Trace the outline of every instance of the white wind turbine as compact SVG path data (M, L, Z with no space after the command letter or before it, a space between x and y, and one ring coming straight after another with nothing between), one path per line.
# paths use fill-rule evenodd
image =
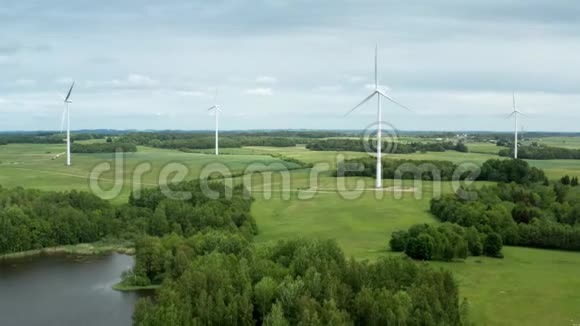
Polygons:
M63 113L61 123L61 134L64 128L65 119L66 119L67 129L66 141L67 145L66 154L67 158L66 163L67 167L71 165L71 154L70 149L71 151L70 132L70 115L69 104L73 102L69 100L73 89L75 82L73 81L67 94L64 98L64 102L63 102L65 107Z
M382 140L381 127L383 122L382 118L381 97L385 97L384 98L400 107L410 111L410 109L396 101L379 88L378 75L378 44L375 49L375 68L374 72L375 82L375 87L371 94L362 101L352 109L345 114L345 117L370 100L375 96L377 97L377 147L376 178L376 188L382 188L382 163L381 159L382 149Z
M513 106L513 110L511 114L508 117L514 116L514 158L517 159L518 155L518 115L523 113L516 108L515 92L512 93Z
M219 113L222 112L219 105L215 104L207 110L212 111L213 110L215 114L215 156L219 155ZM216 89L216 94L214 98L214 104L217 99L217 91Z

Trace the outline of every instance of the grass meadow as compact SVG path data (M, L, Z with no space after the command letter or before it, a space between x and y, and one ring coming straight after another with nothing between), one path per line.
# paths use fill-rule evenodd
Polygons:
M439 185L424 181L421 192L404 192L398 195L391 191L377 192L372 189L374 180L367 178L333 178L328 171L336 166L337 157L352 158L367 155L359 152L313 152L299 146L290 148L254 147L220 150L224 155L217 157L202 153L185 153L177 151L139 147L139 152L125 155L122 193L112 201L118 203L125 202L131 189L131 177L136 167L144 163L151 163L151 171L144 174L140 184L144 187L157 184L162 168L172 162L182 163L188 168L187 179L197 178L203 167L212 163L219 163L228 167L232 173L241 173L249 163L267 164L283 162L270 154L278 154L317 164L312 173L307 169L289 171L286 180L281 173L274 173L269 181L256 174L252 176L250 187L256 200L252 209L260 231L255 240L258 244L299 237L312 237L336 240L348 256L372 260L384 255L398 255L387 250L391 232L419 223L439 223L429 212L429 203L433 194L453 191L451 182L444 182ZM452 263L432 262L433 267L451 270L459 281L461 295L470 301L470 317L479 325L580 325L580 278L576 275L580 269L580 253L510 247L505 247L503 259L480 257ZM89 190L90 171L98 164L112 162L113 154L73 154L73 166L66 168L64 155L54 158L66 148L62 145L15 144L0 146L0 185L7 187L21 186L46 190ZM496 158L496 145L483 143L473 147L474 152L466 153L450 152L391 155L396 158L442 160L480 164L489 158ZM555 160L551 161L529 161L533 165L544 169L551 179L556 179L565 174L580 176L580 161ZM114 172L106 172L98 178L103 188L113 187ZM408 189L415 186L412 180L403 182L403 188ZM385 180L385 188L394 185L392 180ZM478 182L479 187L488 183Z

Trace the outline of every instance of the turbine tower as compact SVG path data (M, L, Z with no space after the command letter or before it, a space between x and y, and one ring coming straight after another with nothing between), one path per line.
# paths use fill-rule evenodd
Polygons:
M219 154L219 113L222 112L219 105L215 103L215 105L209 108L208 111L212 111L213 110L215 114L215 155L218 156ZM214 98L214 103L217 98L217 91L216 89L216 94Z
M410 109L396 101L379 88L378 75L378 44L375 48L374 73L374 77L375 81L374 86L374 90L368 96L352 109L345 114L346 117L348 115L376 96L377 98L377 151L376 174L376 188L382 188L382 163L381 159L382 149L382 138L381 127L383 122L382 117L381 97L382 97L395 104L400 107L410 111Z
M64 123L66 118L67 130L66 141L67 145L66 152L66 165L69 166L71 165L71 154L70 149L71 151L70 132L70 115L69 104L71 103L70 98L75 82L73 81L67 94L63 101L65 107L63 113L61 124L61 133L63 132Z
M523 113L516 108L515 92L513 92L512 95L513 110L511 114L508 117L514 116L514 159L518 159L518 115Z

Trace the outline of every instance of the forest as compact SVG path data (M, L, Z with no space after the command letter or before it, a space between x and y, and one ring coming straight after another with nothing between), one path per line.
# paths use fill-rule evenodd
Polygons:
M117 216L117 210L108 202L88 193L75 191L65 192L45 192L20 188L8 189L0 187L0 254L37 249L61 245L95 242L107 236L120 236L120 231L124 221Z
M382 179L393 179L397 177L397 173L401 173L400 178L407 179L436 180L438 175L441 180L451 180L458 166L450 161L432 160L387 159L382 159ZM376 176L376 158L370 156L362 158L348 159L338 164L337 168L334 172L334 176L355 176L372 177Z
M494 186L484 187L478 190L471 189L474 198L466 200L454 194L445 196L440 199L432 199L430 211L441 221L455 223L468 228L474 227L480 232L487 235L494 233L500 234L503 244L509 245L580 251L580 193L577 188L557 182L551 185L536 183L524 185L513 183L499 183Z
M396 178L399 172L402 179L407 179L436 180L447 181L452 180L454 174L458 169L458 165L449 161L437 160L420 160L398 159L390 159L382 158L382 179L391 179ZM538 182L548 182L543 171L534 167L530 167L526 161L520 160L502 160L490 159L482 164L479 174L475 180L503 182L513 182L524 184ZM338 164L337 168L334 172L334 175L372 177L376 177L376 158L369 156L362 158L349 159ZM457 177L465 178L466 174L461 174Z
M461 142L437 142L439 143L428 142L397 143L396 146L385 141L382 144L382 148L386 149L392 147L391 154L406 154L418 152L443 152L447 150L452 150L462 152L468 152L467 146ZM364 152L375 147L373 140L368 140L367 146L359 139L336 138L338 139L321 139L308 142L306 148L311 150L320 151L345 151Z
M24 144L28 143L35 144L56 144L63 143L66 137L66 135L62 133L46 132L39 132L37 133L10 133L0 134L0 144ZM76 133L70 137L72 141L78 140L101 139L105 137L104 135L95 133Z
M575 160L580 159L580 149L574 149L555 147L537 144L536 142L531 145L525 146L518 146L518 158L525 159L547 160L560 159L564 159ZM514 149L511 147L499 151L499 156L510 157L514 157Z
M432 260L451 261L455 259L465 259L468 255L475 256L484 255L494 257L501 257L502 240L499 234L492 232L486 235L482 233L472 226L467 228L454 223L446 222L440 225L418 224L411 226L408 231L403 230L393 232L389 245L392 250L398 252L405 252L406 255L414 259L423 260Z
M209 133L173 133L167 132L163 133L157 132L143 132L128 134L120 137L119 142L160 148L175 149L209 149L215 147L215 138L213 134ZM219 136L219 142L221 148L238 148L244 146L260 146L289 147L296 146L297 144L306 142L307 138L295 137L271 136L267 133L258 135L251 135L226 133Z
M139 300L133 317L135 325L395 325L461 325L467 322L467 303L459 304L458 287L449 271L435 271L425 265L399 258L382 258L373 263L345 258L341 250L334 241L296 239L265 246L237 246L244 241L233 240L235 236L230 236L231 246L212 240L203 240L200 235L196 240L186 240L187 244L180 243L178 238L161 240L158 252L167 253L166 260L159 261L156 266L164 265L170 267L155 300L147 298ZM204 249L198 250L199 242Z

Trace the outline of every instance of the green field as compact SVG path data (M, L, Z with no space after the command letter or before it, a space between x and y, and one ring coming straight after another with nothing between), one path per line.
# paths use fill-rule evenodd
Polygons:
M430 197L439 191L439 185L424 181L422 192L404 192L401 199L392 191L378 192L372 190L373 180L366 178L333 178L328 170L335 166L338 157L351 158L367 155L359 152L313 152L301 147L282 148L266 147L251 147L235 149L222 149L222 156L139 147L139 152L125 155L122 193L113 200L118 203L124 202L132 189L131 177L136 167L143 163L150 163L153 169L140 180L140 186L152 186L158 182L161 169L171 162L183 163L188 169L187 179L197 178L203 167L212 163L225 164L233 174L242 172L248 164L256 163L260 164L283 163L269 154L278 154L317 164L315 170L320 174L311 174L309 169L288 171L289 179L285 181L280 173L275 173L270 181L263 181L256 173L247 186L251 188L256 199L252 209L260 231L255 242L262 243L298 237L332 238L336 240L347 255L362 259L375 259L382 255L394 255L387 250L391 232L418 223L438 223L429 212ZM458 280L462 297L467 297L471 305L470 315L474 322L485 325L571 325L580 323L580 280L575 275L580 269L580 253L508 247L504 249L505 259L470 258L463 262L446 263L434 262L433 266L452 270ZM66 167L64 155L53 159L58 153L64 152L64 145L0 145L0 185L7 187L20 186L48 190L89 189L89 172L99 163L112 162L113 154L73 154L73 167ZM466 153L450 152L391 155L396 158L446 160L458 163L469 162L480 164L490 158L497 158L488 143L474 147L479 153ZM580 175L580 161L555 160L551 161L529 161L533 165L545 169L550 178L557 179L564 174ZM99 177L99 181L105 189L113 185L114 173L108 172ZM442 182L440 191L444 193L452 191L451 182ZM410 179L402 184L405 190L415 186ZM385 179L385 187L393 186L393 181ZM278 165L265 168L277 169ZM336 192L344 186L344 191Z
M72 167L65 166L65 155L54 158L65 151L65 147L61 145L21 144L0 146L0 185L11 187L19 186L47 190L66 190L70 189L89 190L90 173L98 164L113 163L114 154L72 154ZM125 201L133 188L139 186L152 186L159 183L161 172L169 163L178 163L184 165L187 169L186 180L198 178L202 169L209 164L216 162L214 156L205 154L185 153L177 151L140 147L138 152L124 154L123 174L121 174L122 184L121 196L116 197L115 201ZM227 167L231 173L241 173L249 164L268 164L277 163L281 166L284 162L267 155L225 155L220 157L219 162ZM97 180L103 189L110 189L115 183L115 169L100 174ZM151 170L143 174L142 178L132 178L137 166L145 166L151 163ZM291 166L297 165L284 163Z
M524 142L524 144L529 144L533 142L536 142L540 144L549 146L566 148L573 149L580 149L580 137L564 136L560 136L558 137L551 137L533 138Z
M499 146L498 146L494 143L475 142L471 142L466 144L468 146L469 152L473 153L477 153L490 154L497 155L500 150L504 148Z

